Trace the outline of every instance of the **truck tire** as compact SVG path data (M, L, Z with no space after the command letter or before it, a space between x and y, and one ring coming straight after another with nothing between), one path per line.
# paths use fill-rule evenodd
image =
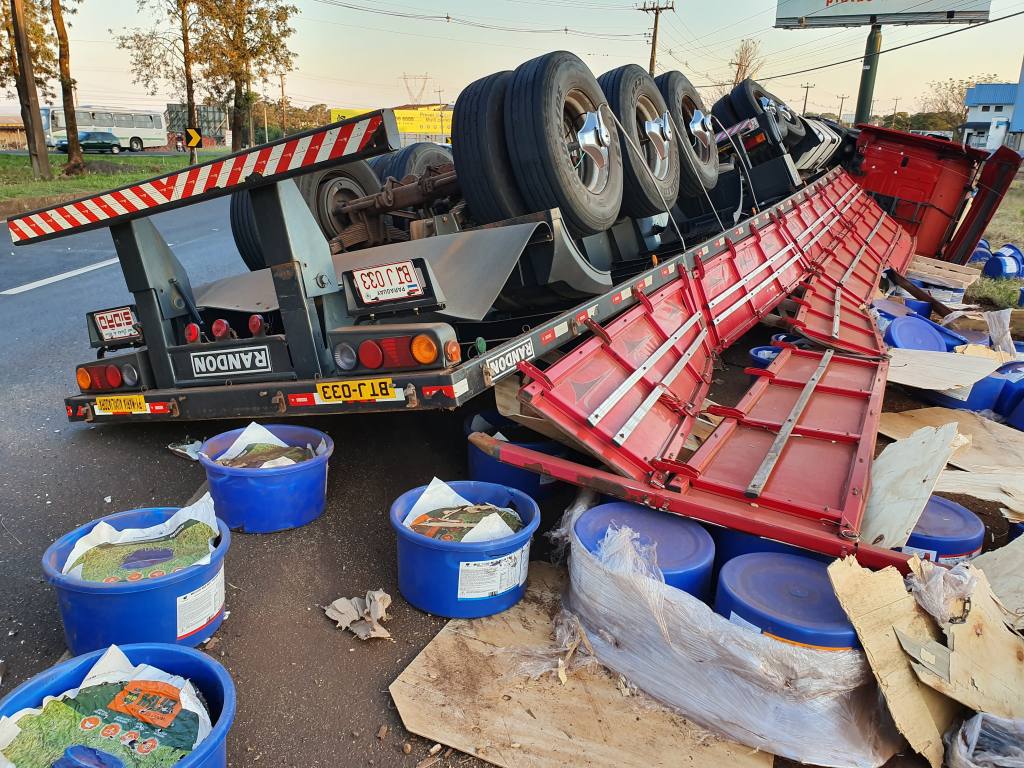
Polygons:
M382 184L388 177L387 172L393 158L397 151L375 156L367 160L368 164Z
M716 131L731 127L740 121L739 116L735 112L728 94L720 98L712 105L711 112L713 116L717 119L715 126Z
M807 135L807 130L801 116L792 111L786 104L776 97L771 96L781 108L777 110L780 124L785 124L786 131L785 142L787 148L792 148L798 145Z
M407 146L395 153L387 168L387 175L401 180L410 175L422 175L429 166L452 163L452 152L446 147L430 142L419 142Z
M461 191L474 221L478 224L487 224L529 213L516 186L505 138L504 119L504 104L508 85L512 77L512 71L504 71L487 76L472 83L463 90L456 101L453 115L452 134L453 153Z
M333 208L339 199L350 200L380 191L381 183L365 161L355 161L342 166L317 171L295 177L295 182L304 200L312 213L326 240L330 240L337 236L348 222L334 213ZM255 215L248 189L232 192L230 208L230 224L235 243L244 262L251 271L266 267L263 249L255 223Z
M754 118L765 111L761 102L761 98L767 98L774 102L778 100L758 83L749 77L735 86L728 96L735 112L740 120ZM777 109L774 114L779 136L778 141L784 144L787 138L789 125Z
M242 189L231 194L230 199L229 216L232 235L237 249L247 268L251 271L256 271L266 267L264 255L255 224L255 216L250 194L247 189Z
M697 110L708 116L704 103L694 85L679 71L669 71L654 79L663 96L673 121L680 150L680 195L698 196L715 187L718 181L719 167L718 151L715 139L717 128L713 126L708 137L700 128L698 136L691 127L691 122ZM703 138L709 139L709 145L704 143Z
M618 217L623 191L623 168L617 130L603 93L592 73L580 59L570 52L558 51L527 61L515 70L505 98L505 135L516 183L529 211L540 211L558 207L575 235L584 236L603 231L612 226ZM606 130L601 134L603 161L601 166L578 148L577 135L589 113L600 113Z
M621 124L619 134L624 176L621 213L634 218L644 218L671 209L679 193L680 163L678 135L670 115L667 134L661 134L668 150L664 158L659 155L653 142L644 130L644 124L648 121L658 120L669 111L663 96L647 71L638 65L630 64L612 70L600 76L598 80L611 109ZM642 158L637 155L637 148L643 154Z

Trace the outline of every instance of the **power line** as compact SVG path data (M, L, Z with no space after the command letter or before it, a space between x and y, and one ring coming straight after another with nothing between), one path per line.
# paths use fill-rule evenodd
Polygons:
M1024 10L994 19L975 23L965 27L878 51L876 55L888 53L907 48L926 42L946 37L1023 15ZM782 74L764 76L757 78L759 82L793 76L812 72L862 60L864 56L857 56L826 64ZM731 83L708 83L696 87L720 87L731 85Z

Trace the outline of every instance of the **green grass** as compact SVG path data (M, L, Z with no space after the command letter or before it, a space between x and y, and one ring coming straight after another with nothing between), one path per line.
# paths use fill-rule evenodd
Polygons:
M60 195L65 195L69 198L123 186L139 180L167 173L187 166L188 156L185 152L174 156L156 156L141 154L102 155L90 154L85 156L87 168L93 167L84 174L72 177L61 176L61 171L67 159L63 154L50 154L50 162L54 175L53 180L37 180L33 178L29 156L18 155L0 155L0 201ZM200 155L200 160L207 160L223 152L205 152Z
M971 304L979 304L993 307L997 309L1017 308L1021 289L1024 285L1024 281L1013 279L994 279L983 276L966 289L964 301Z
M985 235L994 250L1006 243L1012 243L1024 248L1024 180L1019 177L1012 183L986 231Z

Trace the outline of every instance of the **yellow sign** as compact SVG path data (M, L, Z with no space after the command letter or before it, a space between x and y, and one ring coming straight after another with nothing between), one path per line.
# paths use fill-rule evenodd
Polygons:
M421 107L397 109L393 110L395 115L399 132L403 134L419 134L442 135L451 130L452 120L452 111L448 109L443 109L438 105L430 105ZM335 122L364 114L367 110L363 109L341 108L331 109L331 122Z
M318 382L317 386L318 394L323 402L373 402L402 400L400 393L395 390L393 380L389 378Z
M98 396L95 403L96 409L107 413L148 413L148 407L143 395L119 395L115 396Z
M198 131L191 127L186 128L186 143L188 147L193 148L200 146L202 141L202 136Z

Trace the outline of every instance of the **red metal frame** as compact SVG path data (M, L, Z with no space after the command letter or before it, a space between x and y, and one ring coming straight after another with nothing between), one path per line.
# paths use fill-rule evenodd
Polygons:
M957 229L955 235L943 250L942 258L955 263L966 264L1014 179L1022 163L1021 155L1005 146L1000 146L985 162L976 184L977 192L971 202L970 207Z

